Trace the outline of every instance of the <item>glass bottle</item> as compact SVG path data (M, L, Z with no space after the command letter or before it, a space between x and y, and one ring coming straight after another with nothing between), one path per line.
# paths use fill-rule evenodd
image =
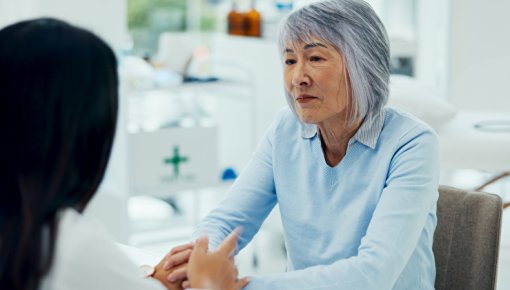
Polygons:
M228 34L233 35L244 35L245 18L244 14L238 11L237 8L237 1L232 2L232 8L227 17L228 27Z
M245 15L245 35L248 36L257 37L261 37L261 15L255 8L255 0L251 0L251 8Z

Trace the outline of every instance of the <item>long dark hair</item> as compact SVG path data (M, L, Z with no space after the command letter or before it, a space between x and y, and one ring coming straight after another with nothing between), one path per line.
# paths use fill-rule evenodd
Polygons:
M56 240L59 210L66 208L74 208L81 212L94 194L103 177L110 153L116 126L118 95L118 81L115 55L105 42L90 32L55 19L46 18L20 22L0 30L0 289L29 290L37 289L42 278L51 267Z

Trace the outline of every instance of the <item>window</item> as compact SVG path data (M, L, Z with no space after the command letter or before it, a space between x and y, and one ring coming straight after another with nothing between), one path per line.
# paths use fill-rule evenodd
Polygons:
M186 31L186 16L187 0L128 0L128 27L134 44L132 53L139 56L146 55L154 55L157 50L159 36L162 32L169 31Z

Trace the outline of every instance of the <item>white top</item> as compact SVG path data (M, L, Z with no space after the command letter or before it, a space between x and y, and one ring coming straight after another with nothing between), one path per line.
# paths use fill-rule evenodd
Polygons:
M120 251L101 224L91 221L72 209L68 209L62 212L60 221L55 255L51 269L47 276L42 280L41 290L109 290L113 289L134 290L162 290L167 289L156 280L141 277L141 272L135 264L125 255Z

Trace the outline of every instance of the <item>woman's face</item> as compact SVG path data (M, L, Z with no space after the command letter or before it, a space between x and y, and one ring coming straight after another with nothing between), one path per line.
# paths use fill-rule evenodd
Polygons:
M320 40L315 40L311 43L299 43L296 45L290 45L286 47L283 55L284 63L284 80L286 89L292 97L299 118L306 123L319 124L333 117L345 114L348 99L347 86L347 76L342 55L333 47Z

